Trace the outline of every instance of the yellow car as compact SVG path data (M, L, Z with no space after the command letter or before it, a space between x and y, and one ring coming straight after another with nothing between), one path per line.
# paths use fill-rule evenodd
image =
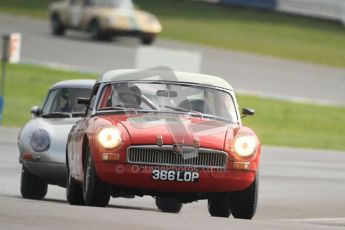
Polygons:
M126 35L138 36L143 44L152 44L157 34L161 32L162 28L158 19L153 15L147 12L136 9L131 0L67 0L53 3L49 6L49 10L51 21L51 26L53 34L59 36L64 35L67 29L79 30L89 32L91 40L105 40L110 39L115 36Z

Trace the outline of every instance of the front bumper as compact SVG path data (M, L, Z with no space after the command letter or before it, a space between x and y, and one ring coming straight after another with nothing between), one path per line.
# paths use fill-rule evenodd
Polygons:
M67 169L66 164L64 163L56 163L40 161L31 161L23 160L22 163L27 167L30 172L46 182L46 183L51 184L58 185L63 187L66 185Z
M256 171L248 170L235 170L201 169L193 169L191 170L199 172L199 180L196 182L186 182L168 181L152 180L152 169L169 170L169 168L165 167L130 164L127 163L123 164L118 164L111 162L97 161L95 163L97 174L102 181L115 186L124 187L146 191L174 192L179 193L210 193L223 192L240 191L245 189L251 185L256 176ZM191 169L187 169L175 167L173 169L190 171Z

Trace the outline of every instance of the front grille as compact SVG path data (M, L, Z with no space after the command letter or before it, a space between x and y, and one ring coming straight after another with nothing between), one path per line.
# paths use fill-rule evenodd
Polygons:
M166 146L162 147L154 146L133 146L127 148L127 160L129 163L140 164L152 165L173 166L195 167L200 168L225 168L227 161L227 155L225 152L209 149L199 149L198 153L194 158L185 159L181 153L174 153L172 146Z

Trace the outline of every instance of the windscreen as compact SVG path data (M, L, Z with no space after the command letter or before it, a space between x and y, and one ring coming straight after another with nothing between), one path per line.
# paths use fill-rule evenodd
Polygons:
M224 119L233 122L237 122L236 107L233 98L228 92L218 89L186 84L160 83L113 83L104 87L99 101L97 106L97 110L118 110L122 108L130 110L134 109L139 110L174 113L189 113L198 115Z
M42 111L42 116L45 116L51 114L56 114L63 113L61 114L69 113L73 114L74 113L84 113L86 108L85 109L85 105L79 104L77 103L78 97L80 97L89 98L91 93L91 89L81 88L60 88L58 89L54 89L50 91L47 98L43 108Z
M95 5L101 5L113 7L118 8L118 7L125 8L132 8L133 6L133 4L131 0L92 0L91 3Z

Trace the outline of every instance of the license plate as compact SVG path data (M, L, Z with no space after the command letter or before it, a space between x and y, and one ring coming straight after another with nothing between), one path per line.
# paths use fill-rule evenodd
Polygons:
M186 182L198 182L199 178L199 172L191 171L180 171L164 170L160 170L156 169L152 171L152 179L154 180L167 181Z

